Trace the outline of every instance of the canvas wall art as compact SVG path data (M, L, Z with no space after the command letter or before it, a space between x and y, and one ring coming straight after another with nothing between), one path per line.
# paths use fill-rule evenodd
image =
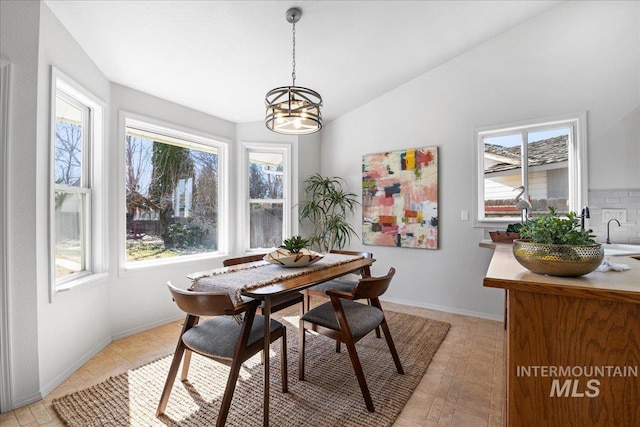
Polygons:
M438 147L427 147L364 155L362 184L363 198L363 230L362 237L364 245L395 246L413 248L438 249Z

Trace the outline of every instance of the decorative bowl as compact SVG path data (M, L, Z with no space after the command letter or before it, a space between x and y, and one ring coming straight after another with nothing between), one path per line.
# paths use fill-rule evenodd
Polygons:
M314 263L323 258L322 254L307 249L303 249L297 253L293 253L285 249L277 249L265 255L263 259L270 263L284 267L304 267Z
M553 276L558 276L575 277L587 274L595 270L601 263L604 257L604 250L600 244L588 245L565 245L536 243L518 239L513 241L513 253L515 258L522 266L535 273Z

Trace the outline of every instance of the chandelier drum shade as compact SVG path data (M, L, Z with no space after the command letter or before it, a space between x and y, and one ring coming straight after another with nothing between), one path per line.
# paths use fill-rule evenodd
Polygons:
M286 20L293 24L293 58L292 85L279 87L269 91L265 96L266 112L265 124L267 128L277 133L297 135L308 134L316 132L322 128L323 123L321 111L322 101L320 94L313 90L295 85L296 75L295 46L295 25L300 19L302 12L299 8L291 8L286 13Z

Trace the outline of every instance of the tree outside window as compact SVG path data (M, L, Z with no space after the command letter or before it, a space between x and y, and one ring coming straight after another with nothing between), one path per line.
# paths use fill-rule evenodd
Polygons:
M145 130L144 125L126 126L125 141L126 234L126 261L131 262L214 252L218 250L219 168L219 148L212 146L190 140L183 136L177 137L169 133Z
M91 192L87 163L89 146L88 136L90 108L59 88L56 92L54 132L54 215L53 228L55 275L56 284L64 283L90 271L89 249L91 244L90 221L90 200Z
M285 164L285 152L281 150L271 150L255 148L248 151L248 176L249 250L277 247L281 245L284 237L285 217L284 213L285 205L285 187L286 183Z

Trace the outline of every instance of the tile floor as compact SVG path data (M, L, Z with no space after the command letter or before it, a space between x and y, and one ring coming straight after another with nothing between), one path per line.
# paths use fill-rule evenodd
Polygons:
M460 426L468 427L502 426L503 360L504 332L502 323L483 319L383 302L383 306L387 309L448 322L452 325L447 337L437 352L424 377L394 425L400 427ZM181 328L181 322L175 322L151 330L115 341L104 349L42 400L0 415L0 427L29 426L64 426L56 414L51 403L54 398L91 386L109 377L152 361L173 351Z

